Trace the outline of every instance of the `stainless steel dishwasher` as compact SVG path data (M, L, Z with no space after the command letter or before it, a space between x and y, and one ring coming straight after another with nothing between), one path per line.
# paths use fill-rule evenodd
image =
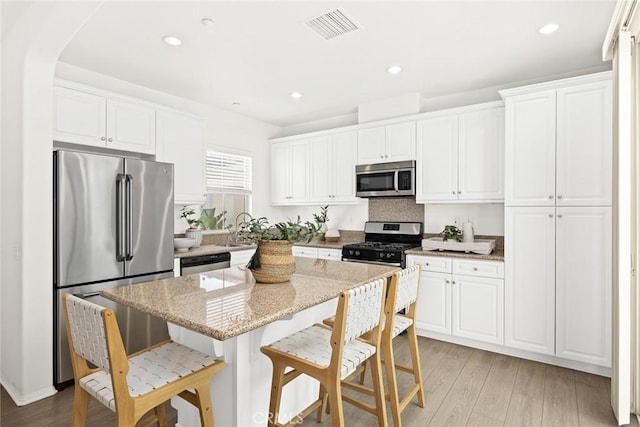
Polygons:
M180 259L180 274L181 276L200 273L215 270L226 268L230 267L230 261L231 257L229 252L222 253L187 257L185 257Z

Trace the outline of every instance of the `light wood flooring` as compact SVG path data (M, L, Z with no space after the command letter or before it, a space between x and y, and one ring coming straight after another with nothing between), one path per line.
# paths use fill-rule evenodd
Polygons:
M403 413L403 426L617 426L610 404L610 382L608 378L424 338L419 339L427 406L421 408L412 402ZM24 407L16 407L3 388L1 392L0 427L34 426L69 426L73 396L73 387L69 387L56 395ZM90 405L88 426L115 426L113 414L92 398ZM346 427L375 426L375 417L350 405L345 403ZM405 336L394 339L395 357L401 363L407 363L409 357ZM304 421L303 426L330 426L330 417L326 417L324 423L317 424L314 413ZM407 374L399 373L399 389L406 389L411 379ZM175 411L167 404L170 426L175 422Z

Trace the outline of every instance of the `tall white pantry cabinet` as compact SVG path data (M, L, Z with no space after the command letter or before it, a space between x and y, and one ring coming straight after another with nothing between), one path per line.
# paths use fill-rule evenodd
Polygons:
M611 367L611 249L612 227L611 197L612 175L612 85L609 72L501 91L505 104L505 166L505 346L607 368Z

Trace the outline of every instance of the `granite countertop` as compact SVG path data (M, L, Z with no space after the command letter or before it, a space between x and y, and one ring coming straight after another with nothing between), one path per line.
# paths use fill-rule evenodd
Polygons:
M376 279L390 276L398 267L380 265L300 258L295 258L296 271L291 280L280 284L268 284L256 283L248 270L238 266L204 273L118 287L102 291L101 296L218 340L229 339L337 297L342 291Z
M174 251L174 258L181 258L194 256L215 254L229 252L245 250L251 249L255 249L256 245L228 246L217 245L211 244L206 245L202 245L198 247L192 248L185 252L180 252Z
M428 250L422 250L422 248L406 250L406 255L414 255L435 256L457 258L461 258L483 260L504 261L504 248L496 248L491 254L485 255L472 253L468 253L460 251L450 251Z
M304 246L321 248L336 249L342 249L343 246L349 244L358 243L362 242L362 239L355 240L351 239L344 239L340 238L337 242L328 242L324 240L314 240L310 242L297 242L293 244L296 246Z

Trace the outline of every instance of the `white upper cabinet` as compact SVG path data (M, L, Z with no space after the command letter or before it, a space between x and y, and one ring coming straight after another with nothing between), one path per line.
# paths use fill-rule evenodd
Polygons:
M362 129L358 130L357 139L357 164L363 164L379 163L412 160L415 160L416 134L416 121L411 121L383 126Z
M147 154L156 154L156 137L155 108L145 103L103 94L97 90L94 94L89 90L57 85L54 88L54 119L53 128L55 141L87 145Z
M297 141L272 143L271 148L271 199L273 204L288 205L302 204L308 202L309 145L309 141L305 139Z
M320 203L339 203L354 202L358 200L355 196L355 176L354 172L357 152L357 133L353 131L330 135L325 135L309 139L310 161L310 186L309 201Z
M560 89L557 92L557 140L556 205L561 206L610 206L612 201L611 189L612 183L612 91L611 80Z
M458 164L458 199L471 201L486 200L502 200L504 196L504 107L483 109L459 115Z
M434 113L432 117L417 121L417 179L416 198L417 202L486 201L501 201L504 196L503 179L504 169L504 109L495 103L485 105L474 106L470 111L469 108Z
M166 111L157 111L157 160L174 164L174 204L198 204L205 202L205 165L204 126L201 120L188 115Z
M416 201L452 201L457 200L458 182L458 119L456 115L418 121L417 128L418 142L417 146Z
M504 92L506 105L506 185L505 206L606 206L611 204L611 164L612 160L611 115L611 81L602 80L580 84L568 82L562 87L528 93L511 95L509 90Z
M92 94L55 85L54 90L53 132L55 141L66 142L101 147L106 147L106 97Z

